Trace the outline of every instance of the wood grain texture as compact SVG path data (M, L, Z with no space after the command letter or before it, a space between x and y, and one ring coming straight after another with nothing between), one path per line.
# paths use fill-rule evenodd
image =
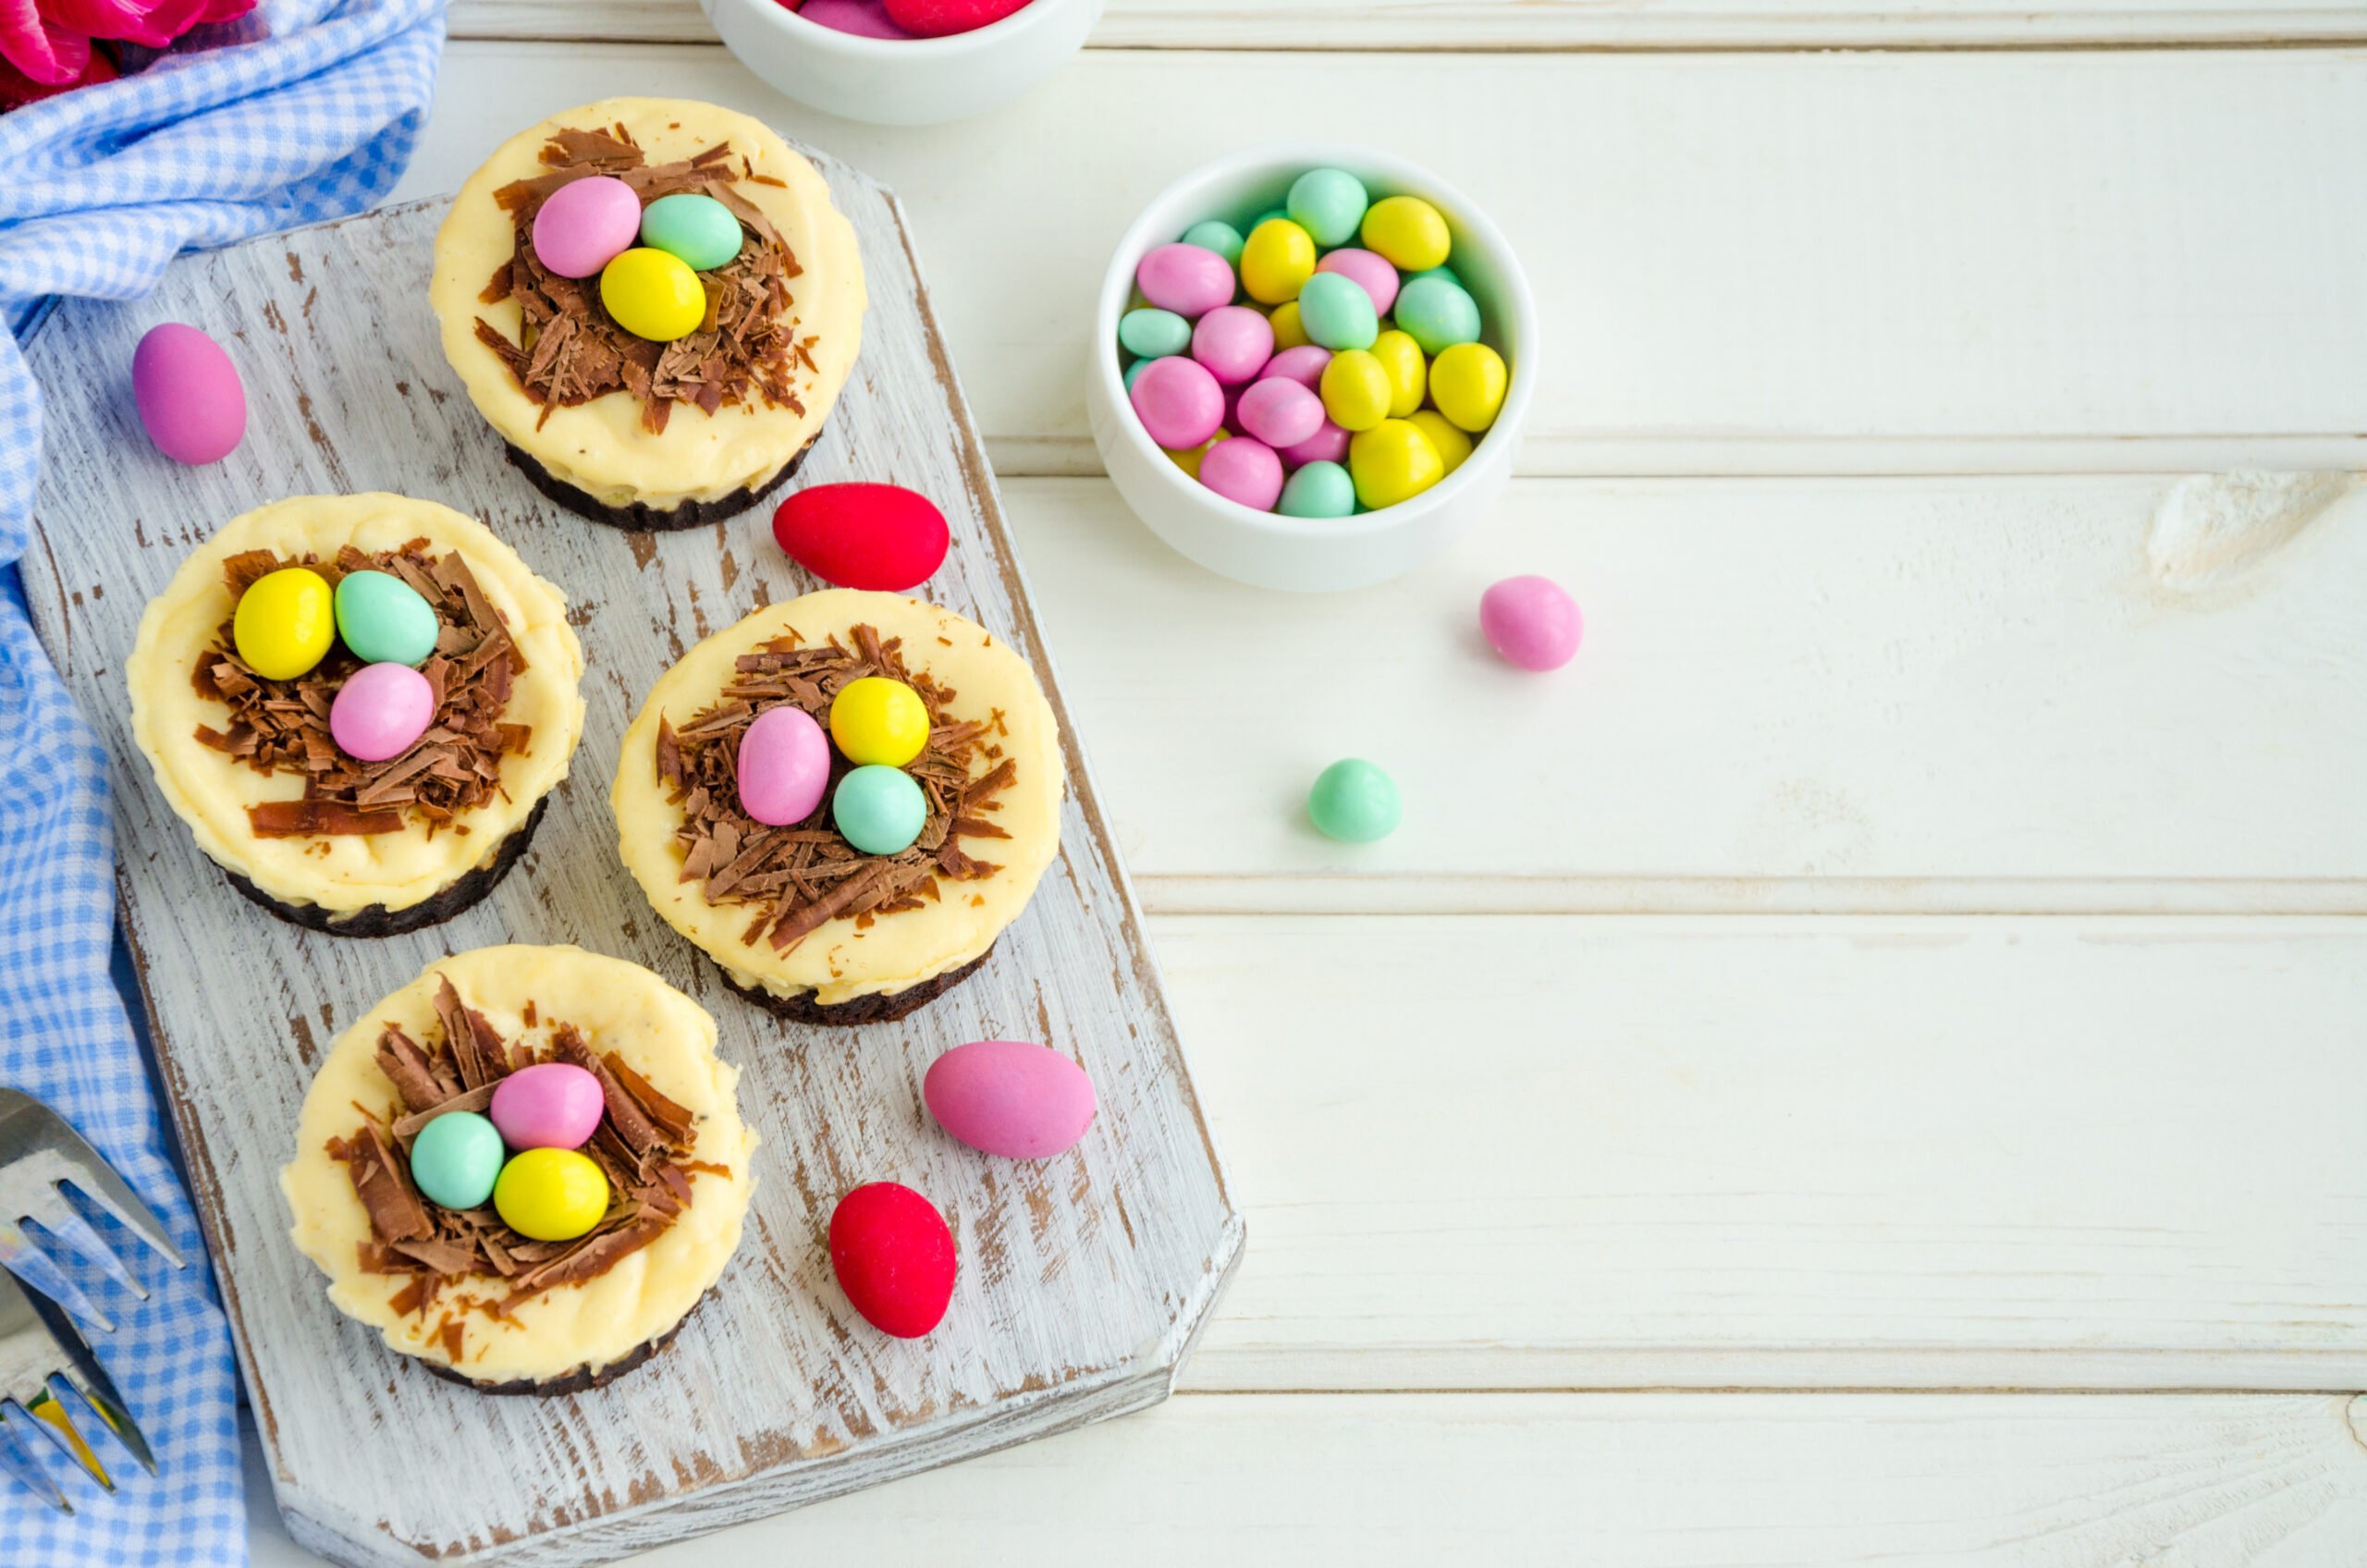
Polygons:
M146 302L69 305L48 323L30 356L48 392L48 447L27 587L45 643L112 753L126 925L142 972L160 1058L283 1506L296 1538L347 1562L587 1563L1158 1401L1233 1263L1241 1235L1083 759L1073 748L1062 857L983 972L910 1021L851 1033L787 1027L726 993L708 965L650 912L618 860L605 796L621 731L639 699L687 644L757 606L815 587L770 545L767 513L679 535L626 534L558 513L510 470L440 357L424 290L439 203L415 205L183 262ZM568 941L646 963L717 1015L747 1120L765 1140L748 1236L719 1290L661 1359L605 1392L550 1401L488 1400L408 1369L325 1303L321 1279L289 1243L275 1177L316 1053L341 1028L440 953L502 940ZM285 494L378 488L430 496L481 517L568 594L589 655L585 738L529 857L484 905L411 937L357 943L300 931L236 899L164 805L129 739L119 672L141 609L191 545L238 511ZM805 475L898 480L932 494L955 527L955 550L930 592L1013 642L1061 698L892 197L842 165L825 168L862 239L873 297L862 360ZM989 1161L938 1133L919 1105L919 1073L950 1044L1000 1035L1036 1038L1079 1057L1100 1088L1102 1116L1077 1153L1036 1167ZM839 1193L879 1177L909 1182L948 1212L965 1264L946 1328L920 1343L886 1341L854 1317L831 1282L822 1229ZM140 331L166 318L211 328L242 365L251 404L245 445L216 468L178 470L140 437L121 374Z
M1099 473L1082 408L1090 304L1123 227L1168 182L1223 152L1291 139L1372 141L1432 167L1491 214L1515 245L1537 293L1544 349L1522 460L1527 473L1643 474L2207 471L2367 466L2367 51L1653 56L1496 55L1438 64L1411 55L1297 55L1088 52L1024 100L952 133L856 126L816 115L768 90L721 50L479 43L454 44L442 67L447 100L503 102L521 120L612 92L645 91L705 98L749 112L892 183L925 241L963 248L935 296L1000 473ZM448 190L483 157L486 135L468 115L432 120L403 191ZM1389 117L1404 104L1426 105L1417 131ZM1071 148L1084 133L1094 157L1030 151Z

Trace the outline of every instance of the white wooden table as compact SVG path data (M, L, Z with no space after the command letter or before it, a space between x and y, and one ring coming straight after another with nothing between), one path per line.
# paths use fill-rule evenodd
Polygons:
M1085 737L1126 850L1251 1231L1248 1262L1171 1403L1159 1410L668 1550L649 1562L900 1562L2273 1564L2356 1568L2367 1551L2367 6L2197 0L1115 0L1096 46L1031 99L955 133L855 128L787 104L721 51L690 0L456 0L439 104L401 196L450 190L498 138L556 108L629 90L740 105L886 179L904 197ZM1169 177L1226 148L1314 132L1392 145L1452 174L1521 247L1552 334L1521 479L1491 528L1416 578L1362 594L1296 600L1231 587L1164 552L1098 479L1079 397L1089 298L1118 231ZM1589 615L1588 648L1562 678L1524 680L1475 650L1478 589L1527 570L1569 584ZM1291 809L1316 768L1347 752L1390 763L1408 793L1407 826L1379 847L1327 845ZM1291 671L1327 680L1321 720L1242 700ZM257 1562L300 1562L254 1475ZM2268 485L2188 474L2321 470Z

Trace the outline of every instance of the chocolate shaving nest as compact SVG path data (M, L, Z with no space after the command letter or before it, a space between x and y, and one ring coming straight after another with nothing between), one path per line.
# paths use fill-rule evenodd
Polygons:
M233 613L191 673L199 695L231 707L228 730L200 725L194 734L199 742L248 763L260 773L294 772L306 778L301 798L249 806L251 828L260 838L381 834L400 830L411 817L466 834L455 818L501 795L500 763L505 755L528 750L531 728L500 720L517 677L528 667L503 621L458 553L434 558L425 539L414 539L397 550L368 554L348 544L329 561L283 558L268 549L239 552L223 563L233 603L259 579L285 567L305 566L324 576L333 591L346 574L365 570L390 573L418 591L436 612L441 628L436 650L418 668L436 695L435 717L418 741L392 759L368 764L343 753L332 739L328 717L337 689L362 663L339 641L311 672L286 681L261 677L238 657Z
M445 1288L472 1276L493 1277L503 1288L498 1295L457 1294L456 1308L504 1319L521 1304L555 1287L586 1283L658 1237L693 1200L691 1171L728 1172L691 1158L696 1137L692 1113L656 1090L614 1051L596 1054L573 1025L554 1022L542 1047L504 1040L479 1011L467 1007L448 980L441 980L435 1004L441 1027L424 1046L391 1023L382 1031L374 1060L399 1095L403 1113L366 1121L350 1136L330 1138L325 1150L343 1164L369 1219L372 1238L359 1244L360 1267L366 1272L413 1276L394 1299L399 1311L424 1313ZM456 1111L485 1112L499 1080L524 1067L551 1060L570 1062L592 1072L601 1084L606 1106L600 1124L582 1152L599 1165L610 1186L609 1210L586 1235L565 1242L533 1241L509 1228L491 1206L468 1210L447 1209L426 1199L411 1179L408 1155L413 1140L435 1117ZM448 1310L436 1330L457 1361L465 1327L460 1317Z
M884 639L867 623L851 628L850 643L805 647L792 632L737 659L737 673L717 701L676 730L660 717L655 766L685 819L675 837L686 853L680 880L702 883L709 905L748 904L757 911L742 939L752 946L761 939L783 954L834 917L867 918L918 908L939 898L938 880L975 880L993 876L1000 867L964 853L959 839L1009 839L1011 834L988 819L1016 771L993 742L1000 720L950 720L943 709L957 693L908 668L901 655L901 639ZM904 769L922 788L929 811L915 843L894 856L865 855L840 835L830 821L830 796L851 764L833 751L831 775L814 815L795 825L776 827L757 822L740 808L736 767L740 740L758 714L784 703L803 709L827 729L831 701L849 681L878 675L908 684L922 697L931 722L926 748ZM981 760L990 766L975 778L971 770Z
M515 343L482 317L475 318L475 336L506 363L546 421L552 408L575 406L615 392L628 391L643 404L642 424L653 435L664 431L675 403L694 404L706 413L755 399L804 414L792 380L799 368L814 373L813 335L798 338L788 282L803 274L794 254L761 210L734 189L737 180L779 184L754 174L743 158L735 176L730 144L717 144L686 160L651 166L622 124L606 130L568 129L558 131L540 153L549 172L501 187L493 198L514 220L514 250L479 296L486 305L515 300L521 312L521 341ZM656 343L627 331L609 315L600 297L599 277L560 278L543 268L531 241L534 217L549 196L571 181L596 176L614 177L631 186L644 203L683 191L711 196L730 210L742 225L742 245L731 262L700 274L707 312L697 329L672 343Z

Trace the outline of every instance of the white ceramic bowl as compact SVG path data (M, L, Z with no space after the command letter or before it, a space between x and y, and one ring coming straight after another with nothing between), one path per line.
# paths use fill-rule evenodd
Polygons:
M1165 190L1122 237L1103 281L1094 325L1086 398L1093 435L1108 472L1131 508L1165 543L1212 571L1256 586L1307 593L1356 588L1395 578L1435 555L1488 512L1513 472L1538 365L1535 302L1515 258L1495 226L1459 191L1416 165L1383 153L1335 145L1294 144L1251 149L1208 165ZM1344 168L1363 180L1374 198L1406 193L1430 201L1446 216L1453 241L1449 263L1481 307L1485 341L1502 354L1511 371L1508 394L1499 417L1461 467L1429 491L1402 504L1344 519L1301 519L1255 510L1219 496L1185 475L1144 431L1126 397L1116 327L1131 300L1138 262L1154 246L1174 240L1193 223L1215 216L1244 229L1259 214L1281 206L1291 183L1305 170L1323 166Z
M1034 87L1081 48L1102 12L1105 0L1036 0L1001 20L974 31L936 39L877 39L845 33L806 20L772 0L701 0L702 7L730 51L769 85L801 102L839 117L887 125L926 125L970 117L999 106Z

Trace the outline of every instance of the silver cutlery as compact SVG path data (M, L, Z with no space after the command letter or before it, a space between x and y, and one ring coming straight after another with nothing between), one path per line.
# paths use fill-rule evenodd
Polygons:
M98 1152L53 1109L20 1091L0 1087L0 1265L39 1292L55 1300L85 1323L111 1332L115 1323L29 1239L22 1222L32 1220L63 1245L93 1264L142 1301L148 1292L92 1225L67 1202L60 1183L70 1184L178 1268L187 1265L158 1219Z

